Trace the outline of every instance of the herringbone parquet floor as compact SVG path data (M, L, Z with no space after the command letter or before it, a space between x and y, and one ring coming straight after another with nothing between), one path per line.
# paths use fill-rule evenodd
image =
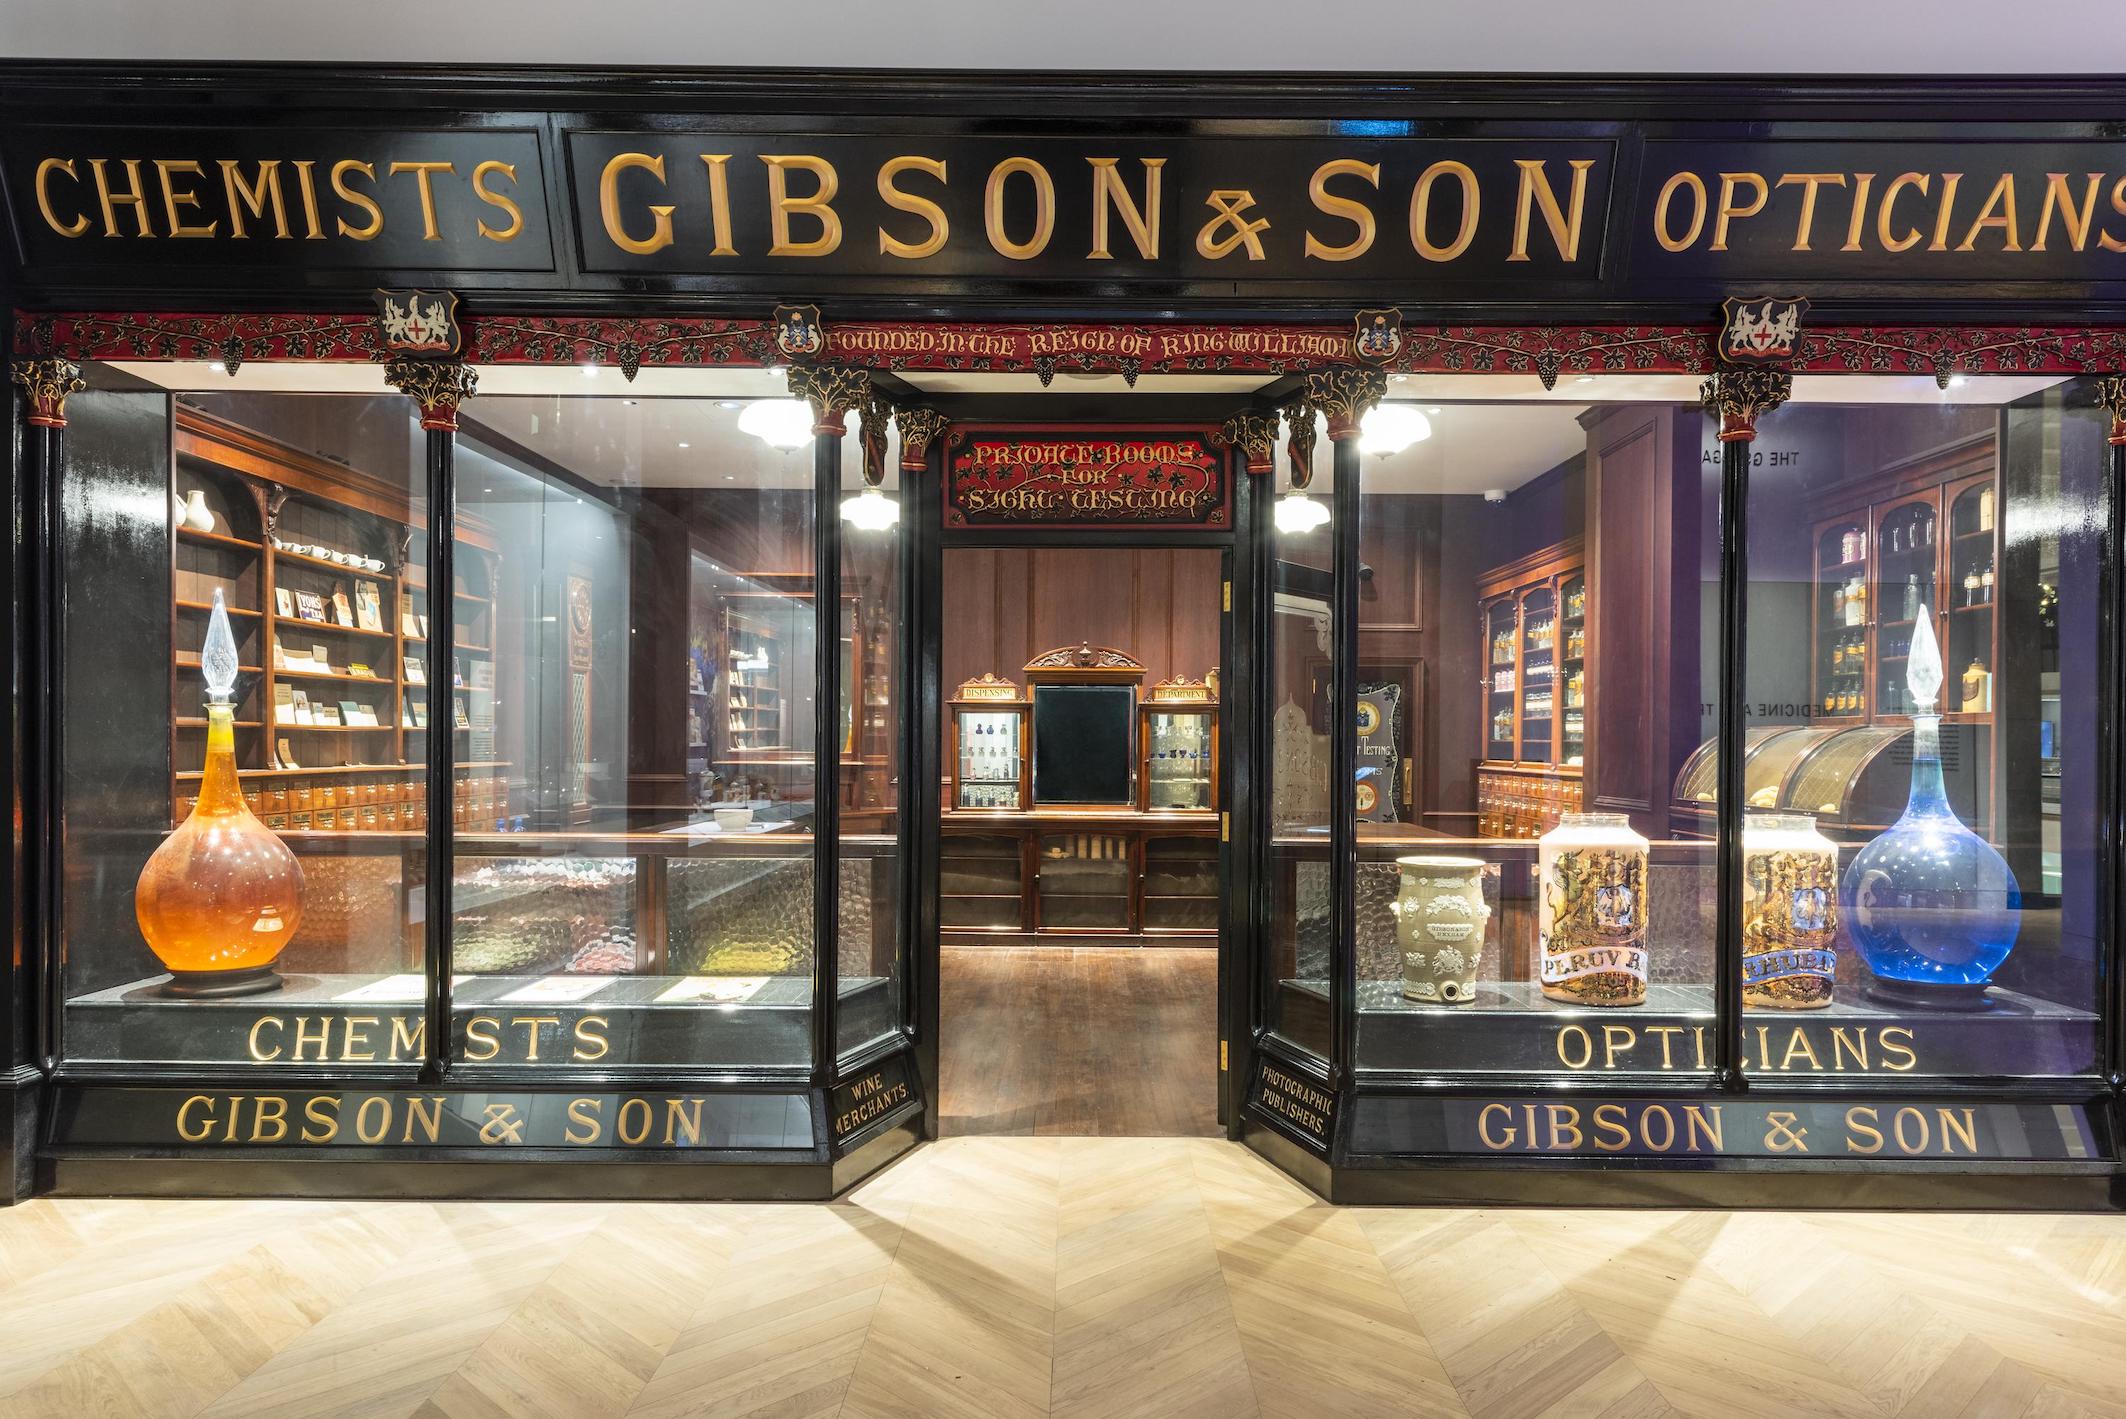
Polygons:
M1353 1210L1329 1207L1236 1145L1201 1139L965 1138L930 1146L833 1205L736 1205L41 1201L0 1213L0 1415L94 1419L331 1415L448 1419L724 1416L960 1419L1300 1416L1870 1417L1874 1419L2066 1419L2126 1415L2126 1217Z

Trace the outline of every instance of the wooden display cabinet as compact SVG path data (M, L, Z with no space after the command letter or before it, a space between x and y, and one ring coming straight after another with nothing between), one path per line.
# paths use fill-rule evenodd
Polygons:
M1998 474L1993 437L1984 433L1904 461L1823 498L1811 527L1811 723L1828 726L1909 725L1912 705L1905 682L1918 605L1925 606L1942 654L1944 683L1939 701L1947 746L1959 725L1972 727L1964 751L1973 754L1981 771L1969 800L1958 808L1982 826L1992 823L1997 807L1991 768L1995 714L1994 678L1999 669L1999 609L1995 586L2001 553Z
M430 687L425 676L427 596L410 550L425 522L404 487L299 450L180 401L175 408L171 567L171 802L174 822L182 821L198 791L206 747L200 657L214 594L221 592L239 650L236 759L247 799L269 827L282 832L412 832L425 826L425 795L420 784L431 704L453 721L468 691ZM477 518L458 518L460 585L454 612L461 673L482 687L482 713L457 736L455 796L462 826L488 827L510 815L508 792L494 748L492 646L495 542ZM193 527L177 506L198 502L212 515L212 528Z
M1141 811L1217 811L1219 804L1219 705L1215 692L1207 682L1178 677L1153 685L1139 705L1139 804Z
M1533 837L1553 826L1562 813L1580 809L1589 712L1589 593L1583 542L1575 537L1485 574L1477 584L1484 668L1481 682L1482 752L1477 768L1478 826L1482 836Z
M955 811L982 810L1019 811L1030 802L1031 763L1028 748L1027 717L1031 706L1017 684L988 673L963 683L950 701L951 810Z

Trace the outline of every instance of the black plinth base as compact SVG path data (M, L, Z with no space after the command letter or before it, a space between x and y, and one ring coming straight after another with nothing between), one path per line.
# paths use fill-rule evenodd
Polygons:
M281 988L282 980L273 962L266 965L233 972L173 972L170 981L161 986L160 993L169 997L184 999L211 999L239 997L270 992Z
M1988 983L1929 983L1892 980L1878 977L1867 987L1867 994L1872 999L1892 1006L1936 1011L1979 1012L1993 1008L1987 994Z

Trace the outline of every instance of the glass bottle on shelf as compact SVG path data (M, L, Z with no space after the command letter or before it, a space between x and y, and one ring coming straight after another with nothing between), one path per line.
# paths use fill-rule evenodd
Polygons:
M1916 573L1910 573L1907 579L1901 611L1903 620L1910 621L1917 619L1920 602L1920 592Z
M303 876L299 862L281 838L258 820L245 800L235 763L233 690L240 666L221 591L216 590L200 663L206 684L207 731L205 764L199 791L188 816L155 850L141 871L135 890L136 919L147 944L173 977L161 990L169 996L205 998L245 995L277 989L281 982L274 965L302 919Z
M1846 583L1843 607L1844 624L1851 628L1865 625L1865 607L1866 589L1860 577L1856 574Z
M1930 622L1922 607L1905 682L1914 707L1911 779L1907 806L1898 821L1863 847L1846 869L1840 896L1855 946L1876 980L1872 992L1890 1003L1924 1008L1983 1009L1990 977L2012 951L2019 929L2020 892L2015 876L1999 852L1963 823L1948 803L1941 763L1937 698L1943 686L1943 664Z

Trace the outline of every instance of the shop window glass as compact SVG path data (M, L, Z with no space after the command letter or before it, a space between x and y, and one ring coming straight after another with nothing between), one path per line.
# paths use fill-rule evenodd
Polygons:
M904 653L900 550L903 527L898 467L899 445L882 410L874 453L881 481L875 493L865 491L864 440L874 434L853 416L843 447L842 507L823 511L841 517L839 772L838 1049L845 1053L895 1033L901 1015L901 861L898 850L902 793L900 744L903 710L898 666Z
M2087 1075L2099 1061L2101 823L2099 733L2105 703L2099 601L2107 473L2103 423L2087 388L2054 379L1801 379L1794 400L1761 423L1750 476L1745 924L1743 1065L1755 1076L1855 1082L1893 1078Z
M1267 894L1267 1023L1283 1040L1326 1059L1331 1051L1331 863L1329 785L1331 778L1332 655L1335 644L1335 611L1332 587L1334 470L1325 440L1315 452L1311 487L1295 492L1286 484L1272 504L1269 658L1264 674L1269 712L1268 819L1270 842Z
M1673 402L1596 402L1593 383L1566 384L1552 400L1514 398L1522 381L1454 379L1440 399L1425 399L1421 376L1394 386L1378 431L1369 427L1360 480L1355 852L1359 1068L1416 1074L1495 1072L1701 1080L1714 1065L1715 834L1709 790L1715 765L1719 459L1702 412L1680 386Z
M373 395L249 393L217 365L90 366L91 389L71 399L61 478L64 671L60 779L65 826L63 1055L77 1061L413 1071L424 1057L424 759L404 714L421 693L404 672L402 621L426 554L425 471L413 408L369 370L355 376Z
M457 642L451 684L426 687L417 734L452 733L459 770L455 805L453 1056L466 1064L623 1067L801 1067L810 1063L814 949L814 472L811 440L779 448L750 432L749 399L492 395L465 406L458 443L456 581L449 603L424 586L412 598L419 617L452 616Z

